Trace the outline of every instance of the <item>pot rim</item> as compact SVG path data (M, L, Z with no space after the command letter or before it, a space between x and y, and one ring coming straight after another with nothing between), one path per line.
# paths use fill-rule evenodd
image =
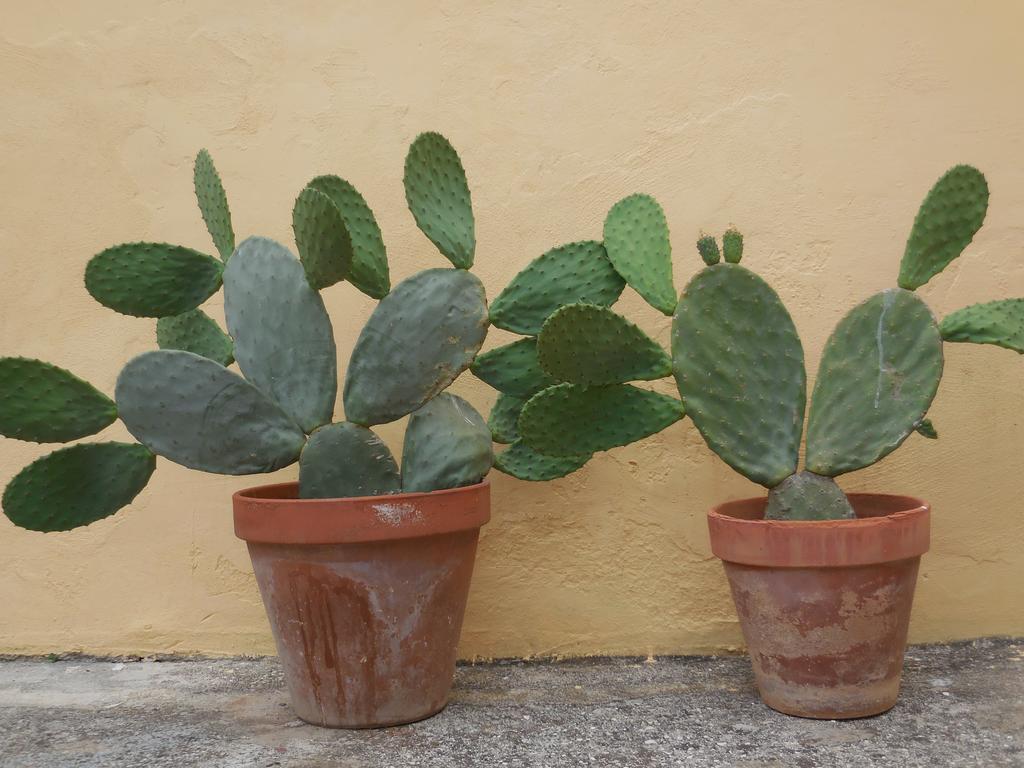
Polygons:
M762 513L768 500L763 496L726 502L711 509L707 514L712 552L723 561L758 567L845 567L870 565L919 557L929 549L930 505L921 499L903 495L863 493L849 493L848 497L859 517L847 520L797 521L765 520Z
M242 489L232 495L235 535L249 543L317 545L373 542L417 538L477 529L490 520L490 481L486 479L474 485L437 491L323 499L298 499L298 482L275 483Z

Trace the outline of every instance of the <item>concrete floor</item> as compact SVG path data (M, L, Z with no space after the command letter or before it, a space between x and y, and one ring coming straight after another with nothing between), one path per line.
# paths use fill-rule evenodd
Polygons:
M388 766L407 768L622 766L709 766L798 768L884 766L944 768L954 766L1024 766L1024 640L993 640L913 648L908 651L903 695L897 708L881 717L849 722L819 722L781 716L759 704L746 657L575 660L562 662L502 662L459 667L451 705L437 717L414 725L378 731L348 732L319 729L298 721L290 711L275 658L183 661L11 660L0 662L0 765L4 768L191 768L315 768L373 768Z

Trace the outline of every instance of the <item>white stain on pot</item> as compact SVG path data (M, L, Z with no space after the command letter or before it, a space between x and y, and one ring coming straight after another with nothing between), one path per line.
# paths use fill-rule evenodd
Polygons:
M418 508L411 504L407 503L381 503L372 506L378 520L382 523L396 527L406 522L419 522L422 518L422 514Z

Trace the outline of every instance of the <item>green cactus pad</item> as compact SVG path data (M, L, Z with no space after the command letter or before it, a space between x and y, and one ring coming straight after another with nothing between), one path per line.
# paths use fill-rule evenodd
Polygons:
M777 294L759 277L740 265L721 263L698 272L684 290L673 322L672 353L676 380L688 413L711 449L734 469L754 481L771 488L796 471L806 396L806 377L801 344L792 320Z
M706 265L712 266L720 262L721 256L718 245L714 237L709 235L702 235L697 242L697 249L702 259Z
M517 440L501 453L495 456L494 468L513 477L527 481L547 481L563 477L583 467L593 455L585 454L574 456L555 457L537 453L521 440Z
M131 434L153 452L184 466L208 472L235 475L270 472L297 461L305 439L302 430L271 400L254 386L233 372L206 358L184 351L159 350L143 353L129 362L119 376L116 389L116 400L120 416Z
M808 422L806 467L812 472L831 477L873 464L897 448L909 435L927 412L938 387L943 367L942 342L938 327L928 307L914 294L906 290L895 288L878 293L849 312L835 328L824 349L813 393Z
M932 422L930 419L924 418L915 428L917 433L928 439L938 439L939 435Z
M946 172L928 193L916 216L901 263L898 281L900 287L913 290L925 284L956 258L971 241L982 225L986 214L989 196L988 185L982 173L969 165L958 165Z
M475 246L475 228L470 193L464 170L458 155L447 139L437 133L423 133L416 138L410 147L405 162L404 183L407 202L419 228L457 268L467 269L473 265Z
M587 386L596 386L664 378L672 374L672 362L665 350L630 321L607 308L586 304L572 304L557 310L545 323L537 342L538 359L545 372L555 380Z
M6 357L0 360L0 435L10 438L41 443L69 441L97 433L115 421L118 413L114 402L90 384L64 369L39 360L17 357Z
M581 241L554 248L535 259L516 276L491 304L490 316L493 326L524 335L537 335L546 319L561 306L581 302L603 306L612 306L621 295L625 282L608 259L603 244L595 241Z
M230 337L218 326L216 322L199 308L180 315L161 318L157 321L156 335L159 348L188 351L208 358L224 366L230 365L234 362L233 343Z
M350 271L353 259L353 249L349 234L339 210L328 196L318 190L308 187L300 193L293 206L293 231L299 255L309 283L314 289L321 290L346 278Z
M769 491L764 519L775 520L802 521L852 519L856 517L849 500L833 479L805 471L791 475Z
M741 233L733 228L731 228L723 234L723 252L724 260L728 263L738 264L741 261L743 253L743 237Z
M220 177L207 150L202 149L196 157L194 167L194 187L199 208L209 233L223 261L227 262L235 248L235 236L233 231L229 207Z
M490 350L476 357L470 368L473 374L499 391L524 400L539 391L558 383L543 371L538 360L537 339L530 337Z
M343 219L352 245L352 262L347 278L356 288L372 298L381 299L390 292L390 279L386 250L378 224L371 210L360 193L345 180L333 175L325 175L313 179L308 186L328 196L337 208Z
M626 384L585 389L566 383L548 388L534 396L524 406L519 419L519 428L523 441L534 450L552 457L578 456L628 444L661 431L685 416L682 404L674 398Z
M245 377L279 404L307 433L332 420L337 391L337 358L331 323L320 295L310 287L301 264L284 246L265 238L251 237L242 242L225 271L225 314L229 331L235 343L235 356Z
M950 342L967 342L979 344L991 344L1009 349L1024 354L1024 299L1015 298L972 305L956 311L944 318L939 326L943 339Z
M635 194L621 200L612 207L604 221L604 243L608 256L618 273L651 305L666 315L674 313L677 298L672 275L671 250L667 223L660 205L649 195Z
M125 315L145 317L161 317L181 314L197 307L217 291L221 284L223 265L211 256L180 246L158 243L139 242L117 245L103 251L90 259L85 272L85 284L88 291L99 303Z
M369 429L349 422L341 422L320 427L311 434L299 460L299 478L300 498L337 498L370 496L397 493L401 490L401 479L398 466L391 452L381 438Z
M432 269L420 272L401 282L378 304L361 333L351 355L344 390L345 413L347 420L366 425L390 422L416 410L448 386L470 364L483 342L487 331L487 307L483 285L475 276L461 269Z
M505 393L499 393L497 400L490 413L488 423L494 442L502 444L512 443L519 439L518 428L517 424L519 415L525 403L523 399L517 398Z
M115 443L77 444L58 450L33 462L18 473L7 486L2 499L3 512L16 526L35 531L64 531L89 524L111 515L131 503L147 484L155 468L155 456L139 444Z
M476 484L484 478L493 464L493 454L490 431L482 416L465 400L449 393L441 393L411 415L405 434L402 462L402 478L403 492L426 492Z

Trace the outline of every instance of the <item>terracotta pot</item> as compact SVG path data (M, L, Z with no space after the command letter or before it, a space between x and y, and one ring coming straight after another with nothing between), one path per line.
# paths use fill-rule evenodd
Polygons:
M452 682L458 642L465 609L480 527L490 519L488 481L478 485L443 491L358 498L299 500L296 482L241 490L233 496L235 535L246 541L283 668L292 706L301 719L319 726L365 728L407 723L433 715L445 706Z
M721 504L708 514L712 550L724 564L761 697L769 707L788 714L812 718L843 719L877 715L893 707L898 696L908 626L920 557L929 547L929 506L911 497L867 494L849 494L858 519L835 521L788 522L763 520L765 497Z

